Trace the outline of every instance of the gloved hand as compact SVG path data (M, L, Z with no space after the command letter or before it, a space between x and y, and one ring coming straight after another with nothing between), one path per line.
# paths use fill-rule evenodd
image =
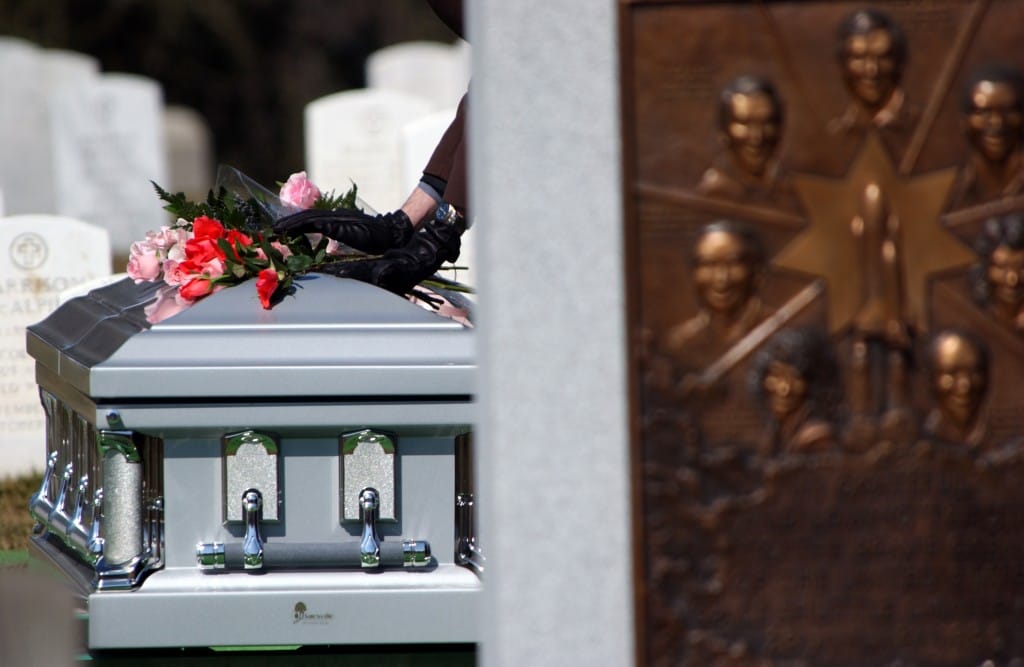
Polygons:
M453 262L458 258L461 248L461 228L434 218L422 224L404 247L387 251L382 257L363 261L343 261L321 268L323 272L342 277L348 277L373 284L400 295L407 293L420 282L434 274L444 262Z
M274 232L283 235L292 235L302 233L319 233L357 250L371 254L381 254L388 250L400 247L408 243L413 231L413 226L408 216L401 210L390 213L371 216L359 211L345 209L334 211L315 209L308 209L281 218L273 224Z

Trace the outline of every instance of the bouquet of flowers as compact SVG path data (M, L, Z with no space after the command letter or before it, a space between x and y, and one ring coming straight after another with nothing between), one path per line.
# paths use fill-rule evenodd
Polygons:
M131 245L127 272L136 282L161 281L166 284L158 293L157 300L145 309L150 323L156 323L186 308L207 295L256 277L256 292L263 308L270 309L286 295L294 292L294 277L338 261L359 261L367 256L315 234L282 237L273 232L273 221L285 214L307 208L362 210L355 185L341 196L322 192L301 172L293 174L281 186L279 196L270 193L235 170L223 168L218 177L219 187L202 202L188 201L183 193L171 194L155 183L154 187L166 210L178 219L175 223L147 233L146 238Z
M153 182L155 191L177 222L146 234L146 238L131 245L127 273L137 282L161 282L156 299L144 309L149 322L155 324L183 310L212 293L255 278L256 294L263 309L269 309L295 291L295 278L316 270L339 275L337 263L366 261L376 258L317 234L280 234L274 231L274 223L282 217L309 208L337 211L344 209L370 214L374 212L358 198L356 184L339 197L333 191L324 193L308 179L305 172L292 174L275 195L235 169L222 166L218 171L217 184L204 201L192 202L182 193L172 194ZM404 294L411 302L470 327L471 303L460 295L472 289L436 275Z

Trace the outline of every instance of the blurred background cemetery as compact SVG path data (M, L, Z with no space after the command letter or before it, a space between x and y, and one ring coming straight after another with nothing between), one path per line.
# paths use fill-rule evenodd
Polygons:
M304 170L321 189L344 191L355 181L363 201L378 212L396 209L418 180L421 168L452 117L469 79L469 49L418 0L0 0L0 262L0 437L6 452L0 463L0 483L8 488L43 468L43 419L31 363L25 353L24 327L43 319L63 298L123 271L130 244L168 221L149 181L201 199L214 184L217 164L231 165L272 190L291 173ZM471 237L458 264L473 267ZM447 274L472 285L472 270ZM0 528L11 529L7 513L2 514Z

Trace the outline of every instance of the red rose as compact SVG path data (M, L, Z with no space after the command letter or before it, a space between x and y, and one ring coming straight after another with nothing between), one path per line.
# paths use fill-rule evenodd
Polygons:
M222 238L225 234L225 229L223 225L220 221L204 216L199 216L193 222L193 231L195 239L213 239Z
M178 272L177 276L179 284L186 282L192 277L199 275L203 272L203 264L193 259L186 259L178 264L176 268Z
M226 238L232 245L237 241L243 246L248 246L252 244L252 239L245 234L236 230L229 230L226 234Z
M189 260L204 264L214 259L220 259L222 260L226 258L224 253L214 240L208 239L192 239L186 242L185 250L186 258Z
M273 268L268 268L260 271L257 278L256 287L260 302L264 309L271 309L270 299L277 288L279 280L277 272Z
M212 284L209 279L201 278L195 278L182 285L179 289L180 296L186 300L193 301L209 294L212 290Z
M238 250L239 246L244 247L248 247L252 245L252 239L243 233L233 230L229 230L226 235L227 242L231 245L234 257L236 260L241 261L241 257Z

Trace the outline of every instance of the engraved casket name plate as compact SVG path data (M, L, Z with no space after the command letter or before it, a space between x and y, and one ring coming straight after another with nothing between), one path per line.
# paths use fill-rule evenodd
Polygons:
M275 436L250 430L225 436L223 440L225 522L240 522L244 520L242 504L243 495L250 489L258 490L262 497L262 521L279 521L280 476L279 447Z
M343 435L341 439L340 456L342 488L341 516L343 522L355 522L361 520L359 497L363 489L370 488L376 490L379 501L376 518L381 521L393 521L397 520L395 489L395 437L368 429Z

